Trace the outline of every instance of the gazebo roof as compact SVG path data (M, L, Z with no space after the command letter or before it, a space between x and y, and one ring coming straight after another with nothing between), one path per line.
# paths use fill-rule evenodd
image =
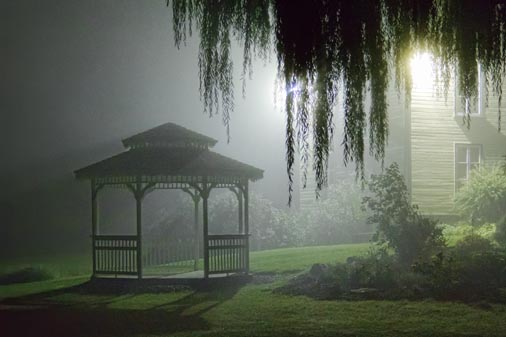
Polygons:
M111 177L140 176L158 176L162 175L177 176L202 176L225 177L239 177L257 180L263 177L263 171L257 168L232 159L208 150L198 149L176 148L135 148L106 159L75 171L77 179L85 179Z
M256 180L263 178L263 170L208 150L206 145L215 144L216 140L171 123L168 123L123 140L123 144L131 149L75 171L76 179L115 178L156 177L162 176L169 177L208 177L221 179L226 178Z
M217 140L185 128L173 123L167 123L137 134L127 138L122 141L124 146L128 148L131 147L158 146L188 146L213 147L217 142Z

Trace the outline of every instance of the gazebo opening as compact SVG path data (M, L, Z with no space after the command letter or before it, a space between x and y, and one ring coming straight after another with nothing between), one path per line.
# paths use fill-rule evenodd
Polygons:
M119 154L75 171L76 179L89 180L91 184L92 241L93 277L135 277L140 279L151 277L170 277L175 274L190 272L189 277L207 277L249 272L249 239L248 194L249 182L263 178L263 171L254 167L221 155L208 149L218 141L170 122L122 140L126 150ZM143 200L149 193L160 189L177 189L187 194L193 202L194 222L192 228L182 228L176 237L170 233L143 231ZM100 192L105 188L121 188L131 193L135 201L136 220L135 233L109 235L101 232L99 220L99 206ZM237 229L236 233L214 234L209 232L208 213L208 201L211 191L218 188L230 190L238 199L238 213Z
M143 277L147 278L152 277L163 277L181 274L186 274L194 276L201 276L203 271L203 251L201 245L203 241L202 222L201 216L202 210L192 208L185 211L194 213L194 222L191 224L178 218L176 213L175 219L166 218L161 224L143 227L142 243L143 251ZM195 199L194 194L177 190L171 194L170 198L178 197L183 198L188 198L195 206ZM150 199L160 199L169 191L165 190L157 190L150 193L144 200L150 202ZM201 204L197 201L197 207ZM201 271L198 273L193 273L196 271Z

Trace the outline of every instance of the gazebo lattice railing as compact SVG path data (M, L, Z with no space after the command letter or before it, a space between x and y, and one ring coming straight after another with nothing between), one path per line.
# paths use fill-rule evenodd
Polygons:
M264 175L262 170L209 151L207 146L213 146L217 141L171 123L167 123L124 140L123 144L131 149L119 154L76 171L77 179L91 179L92 209L92 227L93 277L106 275L143 277L143 268L157 263L168 264L175 262L191 262L195 270L201 257L200 252L202 247L205 279L211 274L234 273L249 273L249 229L248 188L249 180L258 180ZM194 237L192 254L179 254L185 256L182 260L161 252L163 245L143 248L142 217L142 202L147 194L158 189L179 189L189 194L194 202ZM99 193L104 187L127 188L133 195L136 202L136 235L101 235L99 225ZM217 235L209 235L208 211L208 200L211 191L217 188L228 188L238 197L238 233ZM202 201L202 243L199 237L199 205ZM174 247L165 247L167 252Z

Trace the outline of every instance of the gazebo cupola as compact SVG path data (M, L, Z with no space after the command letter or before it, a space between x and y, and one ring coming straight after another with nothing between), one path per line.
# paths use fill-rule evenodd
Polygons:
M207 149L214 146L218 141L212 138L187 129L173 123L167 123L154 128L127 138L122 141L125 148L133 148L131 149L150 147L180 147L202 149Z
M135 275L139 278L143 278L143 263L147 254L142 248L142 202L146 194L156 189L179 189L189 194L194 202L194 231L195 235L194 264L196 270L200 251L203 251L204 273L205 279L211 274L248 273L249 265L248 182L263 178L263 171L259 169L216 153L208 149L216 144L216 140L172 123L167 123L124 139L123 144L127 150L111 157L75 171L76 179L91 180L92 202L92 223L93 277L105 275ZM136 201L136 235L102 235L100 231L98 211L98 192L105 187L116 187L125 188L131 191ZM208 229L208 197L213 188L225 188L230 190L238 197L238 232L233 234L219 235L210 235ZM199 230L199 202L202 201L202 231Z

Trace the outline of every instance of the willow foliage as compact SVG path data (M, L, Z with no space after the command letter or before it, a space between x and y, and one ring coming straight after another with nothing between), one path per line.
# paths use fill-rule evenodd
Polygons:
M199 64L200 92L206 110L211 114L220 112L227 128L234 101L233 68L230 52L231 39L235 38L244 48L243 75L251 72L251 62L254 57L264 57L274 46L278 63L278 76L286 91L286 158L291 190L295 153L300 149L303 160L307 163L308 154L313 151L317 188L325 185L329 151L334 129L332 124L339 90L343 92L344 117L343 144L345 164L350 161L357 163L357 172L363 175L365 143L368 137L370 154L377 159L383 159L388 138L387 101L386 93L390 78L394 78L398 91L404 91L409 101L412 83L409 62L415 51L421 49L429 51L435 58L437 79L446 93L455 70L463 100L470 99L477 95L478 75L478 62L486 75L486 87L492 87L501 104L501 93L502 80L506 73L506 0L277 0L172 0L175 40L177 47L196 28L200 36ZM365 112L364 101L368 94L371 98L370 110ZM469 124L469 111L465 119Z

